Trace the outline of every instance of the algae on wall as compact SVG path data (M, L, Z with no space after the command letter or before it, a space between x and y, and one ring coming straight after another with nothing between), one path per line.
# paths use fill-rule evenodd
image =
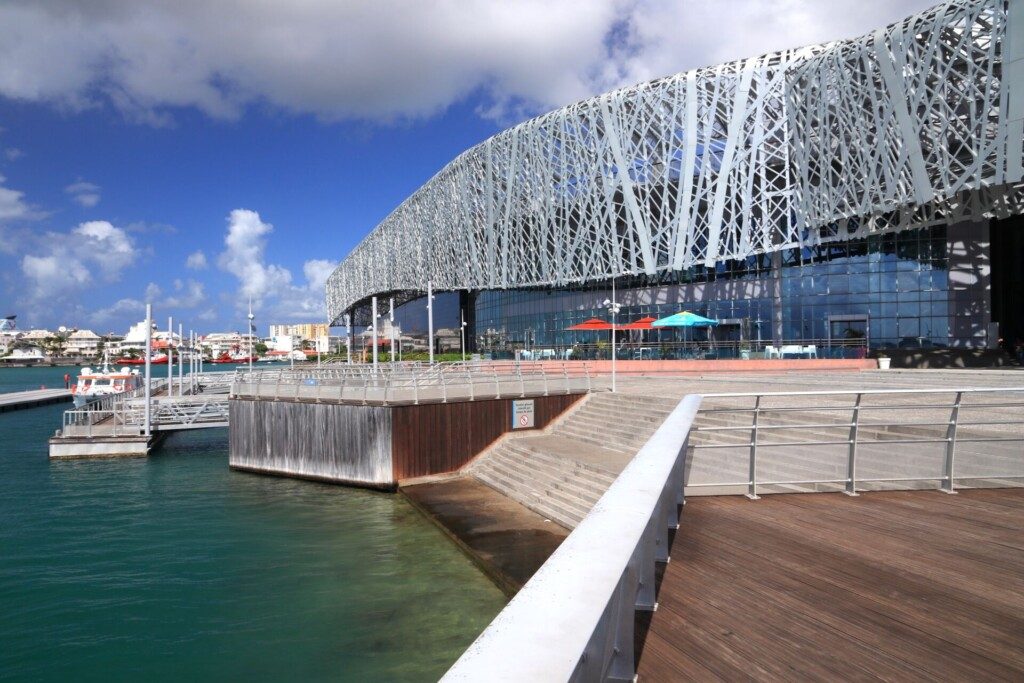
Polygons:
M229 403L229 463L231 467L377 486L389 486L393 483L391 453L391 413L388 407L232 399Z

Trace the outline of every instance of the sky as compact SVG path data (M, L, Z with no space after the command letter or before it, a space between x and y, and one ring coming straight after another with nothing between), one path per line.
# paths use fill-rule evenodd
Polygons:
M121 333L142 317L149 301L161 326L169 315L200 333L244 329L249 299L262 334L270 323L324 321L324 281L333 269L378 222L461 151L520 121L613 88L765 52L859 35L935 4L919 0L357 0L92 0L0 0L0 315L17 314L19 328L69 326Z

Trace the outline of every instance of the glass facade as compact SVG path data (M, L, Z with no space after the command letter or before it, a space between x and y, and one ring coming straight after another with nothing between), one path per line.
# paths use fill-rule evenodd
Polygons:
M685 309L720 322L714 329L664 329L624 331L616 336L628 357L689 357L677 349L696 348L712 349L718 357L736 356L746 349L757 351L767 344L813 344L825 355L862 355L872 348L916 348L949 346L951 305L947 227L937 226L816 247L796 249L720 264L712 269L694 269L647 278L617 278L616 300L622 305L617 320L620 325L645 317L662 318ZM609 281L556 288L481 291L464 298L448 293L439 327L458 326L460 304L466 308L472 350L497 357L551 357L593 357L608 353L610 334L605 331L573 331L566 329L591 318L612 320L604 302L612 296ZM397 315L403 330L425 328L425 298L401 306Z

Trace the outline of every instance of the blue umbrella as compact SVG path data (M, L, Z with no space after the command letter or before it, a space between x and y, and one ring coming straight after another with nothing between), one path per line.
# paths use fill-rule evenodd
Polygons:
M688 311L684 311L679 313L663 318L651 323L652 327L706 327L719 325L719 321L701 316Z
M667 327L681 327L685 328L700 327L708 328L709 340L710 342L710 327L719 325L718 321L701 316L688 311L682 311L682 312L663 318L651 323L652 328ZM686 344L686 338L684 334L684 347Z

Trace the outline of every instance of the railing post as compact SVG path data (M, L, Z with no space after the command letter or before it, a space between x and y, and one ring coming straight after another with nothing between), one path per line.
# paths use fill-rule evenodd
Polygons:
M847 474L847 483L844 493L850 496L857 496L856 489L856 458L860 408L862 399L862 394L858 393L853 407L851 425L849 435L849 450Z
M761 395L756 395L753 417L750 438L749 461L749 476L748 491L746 497L751 500L758 500L756 484L756 463L757 447L759 415L760 411Z
M959 411L962 401L963 392L957 392L954 403L952 407L946 438L945 476L942 490L947 493L952 494L956 494L954 478L954 462Z

